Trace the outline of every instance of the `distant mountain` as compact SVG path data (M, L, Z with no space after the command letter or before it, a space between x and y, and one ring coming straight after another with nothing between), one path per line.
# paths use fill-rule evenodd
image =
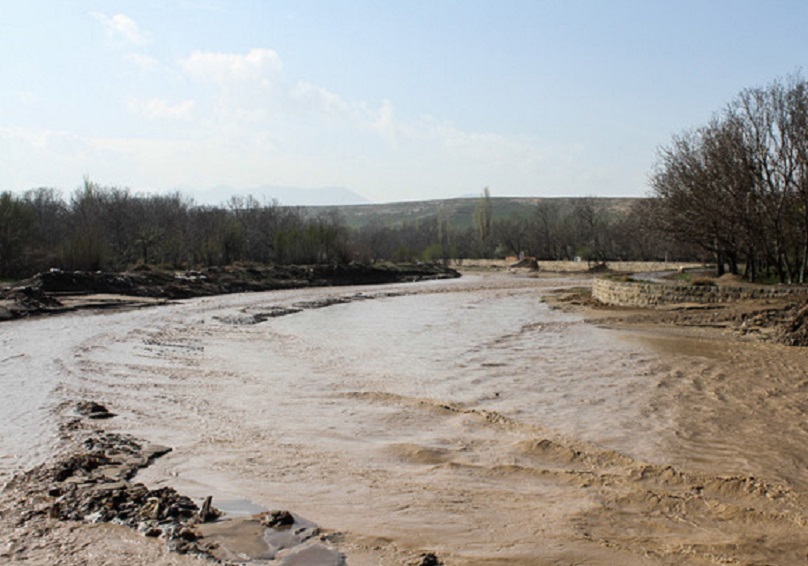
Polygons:
M237 189L230 187L222 186L206 190L193 192L195 199L202 204L218 205L224 203L233 196L251 196L260 202L277 200L279 204L286 206L342 206L366 204L371 203L368 199L349 189L342 187L303 188L297 187L273 186L266 185L249 189Z

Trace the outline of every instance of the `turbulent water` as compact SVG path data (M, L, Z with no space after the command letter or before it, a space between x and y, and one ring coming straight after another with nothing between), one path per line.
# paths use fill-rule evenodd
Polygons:
M169 484L195 497L210 495L234 514L260 508L289 508L330 530L351 564L395 563L404 551L435 551L451 564L614 564L705 564L724 561L788 563L803 555L806 540L803 492L806 485L806 357L800 353L732 342L621 333L587 324L580 316L550 309L542 299L547 290L576 282L493 275L451 281L379 287L316 289L204 298L146 310L64 316L4 324L0 329L1 409L7 424L0 442L0 480L47 457L55 447L57 427L77 400L90 399L104 403L119 416L105 425L176 449L140 476L149 485Z

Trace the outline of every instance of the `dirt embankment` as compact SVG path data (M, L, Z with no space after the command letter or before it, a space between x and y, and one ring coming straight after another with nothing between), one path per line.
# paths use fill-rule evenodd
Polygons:
M252 292L307 287L380 284L460 277L458 271L436 264L386 264L376 265L351 264L347 265L214 267L199 271L178 272L146 269L126 272L92 272L55 270L39 274L12 287L0 289L0 321L41 314L62 312L82 308L137 306L159 303L168 300L242 292Z
M658 308L615 307L603 304L593 298L589 288L563 289L550 296L550 302L557 308L580 311L597 324L635 326L644 325L664 327L696 328L723 332L747 339L796 346L808 346L808 300L791 298L742 300L712 304L695 304L691 303L673 304Z

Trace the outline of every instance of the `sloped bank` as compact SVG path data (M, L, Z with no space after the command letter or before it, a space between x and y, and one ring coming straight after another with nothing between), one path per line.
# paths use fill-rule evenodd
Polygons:
M167 300L243 292L253 292L306 287L385 284L461 277L457 271L438 264L378 264L370 265L354 263L342 265L281 266L229 266L190 271L168 271L145 268L126 272L97 272L52 270L38 275L13 287L0 290L0 321L47 313L57 313L81 307L81 302L65 302L64 297L85 296L103 294ZM102 307L97 301L83 306ZM105 306L113 306L119 302L107 302Z
M608 277L596 277L592 283L591 297L597 305L607 308L612 307L635 309L634 314L616 316L623 322L633 321L646 323L671 324L678 326L707 327L718 328L733 332L741 336L793 346L808 346L808 287L803 286L729 285L686 285L671 283L622 280Z

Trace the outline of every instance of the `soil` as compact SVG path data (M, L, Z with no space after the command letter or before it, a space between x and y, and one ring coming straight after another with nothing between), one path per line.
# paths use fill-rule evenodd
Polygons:
M296 266L241 266L213 267L198 271L173 272L146 268L125 272L95 272L50 270L10 287L0 288L0 321L45 314L53 314L84 308L130 308L164 304L169 300L243 292L251 292L310 287L379 284L453 278L461 276L457 271L437 264L420 264L363 264Z
M624 557L624 564L804 563L806 504L802 439L796 434L804 418L804 358L788 357L800 348L783 348L780 344L805 345L808 306L788 300L747 301L720 305L681 304L659 309L612 308L593 301L587 286L550 293L548 300L556 308L576 311L597 325L675 336L720 335L726 339L728 361L715 361L709 356L678 362L659 379L659 405L674 406L682 454L690 454L702 444L714 447L733 430L747 425L750 445L772 447L758 459L775 461L765 480L758 477L757 460L743 461L749 472L720 473L730 456L719 453L721 466L707 452L702 463L688 459L689 465L649 463L575 440L553 441L497 413L439 404L429 410L438 418L463 416L466 429L474 421L511 437L524 427L526 440L513 441L521 463L493 467L497 474L517 477L521 490L532 481L558 484L559 500L542 500L542 514L594 495L571 524L576 529L563 553L523 563L614 563ZM276 560L281 564L344 564L337 549L341 533L323 533L316 525L282 509L240 519L216 520L215 506L207 509L170 488L151 489L134 478L170 448L148 445L133 437L102 430L117 408L85 400L73 407L77 416L59 430L64 447L60 457L11 479L0 499L0 561L40 564L195 564L209 560L230 564ZM399 555L388 564L430 565L443 563L437 554ZM434 465L448 457L442 452L416 453ZM293 309L320 308L336 302L326 301L293 304ZM744 341L765 343L765 349L748 352ZM103 559L97 552L112 547L116 555ZM387 543L373 541L366 546L383 549ZM725 380L728 366L738 373ZM548 538L550 554L557 539ZM503 528L518 529L518 524L503 524ZM435 465L433 474L449 469ZM771 431L760 423L771 420Z
M86 559L80 548L72 548L68 543L82 526L103 524L126 527L147 538L164 543L164 551L225 564L274 561L279 564L344 566L344 557L328 544L328 536L322 534L317 526L284 510L272 510L244 518L224 518L208 496L201 506L170 487L152 489L134 480L137 472L171 451L170 447L144 443L128 435L106 432L96 427L92 420L115 417L105 406L93 401L81 401L73 409L78 416L61 426L62 454L54 460L17 475L3 488L0 500L0 536L6 539L6 546L0 549L0 558L3 562L54 563L55 555L68 551L57 561L62 564L84 564ZM146 551L149 545L137 544Z
M105 432L99 425L117 415L96 401L78 401L72 409L76 416L59 428L59 455L46 463L16 475L0 490L0 562L22 562L34 564L114 564L125 563L198 564L200 560L223 564L268 563L303 566L342 566L346 559L328 542L340 534L323 534L317 525L286 510L272 510L245 517L222 516L209 499L199 504L169 487L153 489L135 481L136 474L173 449L165 446L151 445L128 435ZM0 289L0 321L93 308L123 309L166 304L169 300L252 291L403 282L460 277L458 271L432 264L367 266L355 264L346 266L232 267L177 273L145 269L122 273L49 271L9 288ZM258 320L352 300L341 298L297 305L285 310L259 315ZM437 555L407 556L408 564L442 565ZM98 559L98 548L114 549L108 561ZM132 554L122 554L122 548L132 548Z
M554 307L566 310L584 312L590 321L602 325L620 327L642 326L663 329L695 329L719 331L737 338L795 346L808 346L808 301L790 298L745 300L714 304L681 303L646 309L605 305L592 298L591 291L587 286L561 290L550 295L549 301Z

